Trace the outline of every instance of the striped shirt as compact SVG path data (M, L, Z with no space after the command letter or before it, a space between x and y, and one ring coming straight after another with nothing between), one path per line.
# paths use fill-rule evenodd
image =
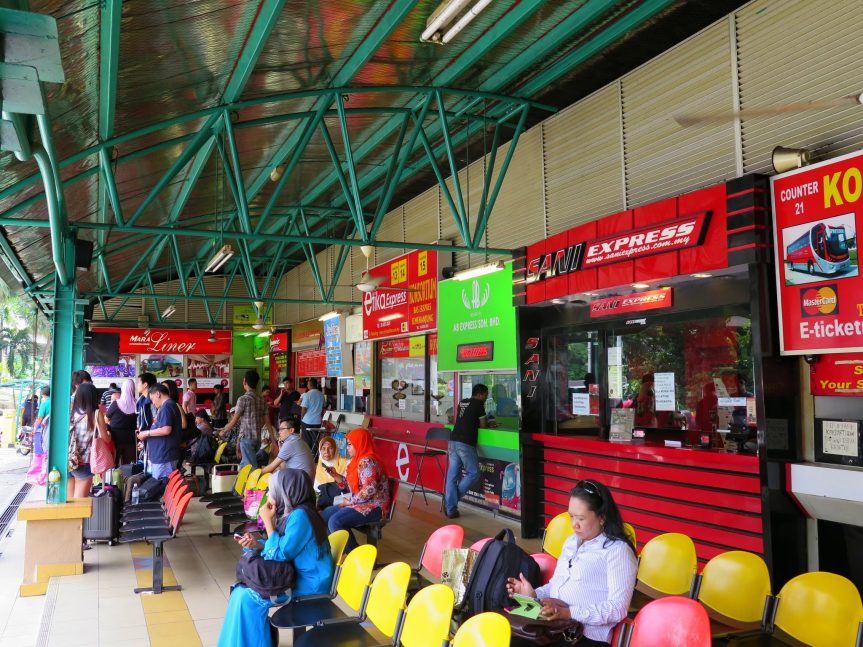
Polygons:
M636 581L637 561L635 554L624 540L611 541L602 533L595 538L580 545L577 535L572 535L566 540L550 583L536 589L537 598L557 598L569 604L570 617L583 623L585 636L595 641L610 642L612 632L615 626L626 617Z

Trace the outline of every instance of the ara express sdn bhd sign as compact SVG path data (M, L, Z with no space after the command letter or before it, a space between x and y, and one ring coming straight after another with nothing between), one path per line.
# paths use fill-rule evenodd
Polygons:
M516 369L517 363L515 324L516 318L512 298L512 263L506 263L503 270L466 280L452 279L439 283L438 304L438 340L439 346L438 367L440 371L497 369Z
M771 178L774 241L781 352L787 355L826 352L846 352L863 350L863 278L859 273L857 235L863 209L863 153L855 153Z

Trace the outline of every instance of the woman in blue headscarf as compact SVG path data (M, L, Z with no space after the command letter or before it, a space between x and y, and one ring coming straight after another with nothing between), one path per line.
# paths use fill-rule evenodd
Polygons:
M309 475L305 471L294 469L282 469L273 474L269 482L268 501L261 507L260 514L267 531L267 541L257 540L248 532L236 540L246 551L260 548L263 559L279 561L292 561L295 571L294 588L276 599L275 604L284 604L292 595L296 597L317 594L325 594L330 590L334 568L327 536L327 527L315 509L315 500ZM268 647L272 645L269 626L268 613L274 602L243 585L233 587L218 643L218 647Z

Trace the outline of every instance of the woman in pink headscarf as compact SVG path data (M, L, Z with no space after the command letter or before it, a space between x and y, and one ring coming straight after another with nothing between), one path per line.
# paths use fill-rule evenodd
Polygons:
M134 380L127 378L122 382L120 396L115 395L105 414L109 431L116 447L116 465L120 465L134 462L136 457L136 441L135 436L137 416L136 411L136 389Z

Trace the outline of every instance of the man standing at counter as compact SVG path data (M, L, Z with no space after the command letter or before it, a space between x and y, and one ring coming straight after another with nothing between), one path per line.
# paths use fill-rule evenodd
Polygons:
M451 519L459 517L458 502L479 479L480 474L477 450L478 429L488 427L485 405L489 392L488 387L483 384L477 384L473 386L471 398L465 398L459 402L454 426L448 446L448 469L445 490L446 516ZM465 470L465 475L458 481L462 466Z

